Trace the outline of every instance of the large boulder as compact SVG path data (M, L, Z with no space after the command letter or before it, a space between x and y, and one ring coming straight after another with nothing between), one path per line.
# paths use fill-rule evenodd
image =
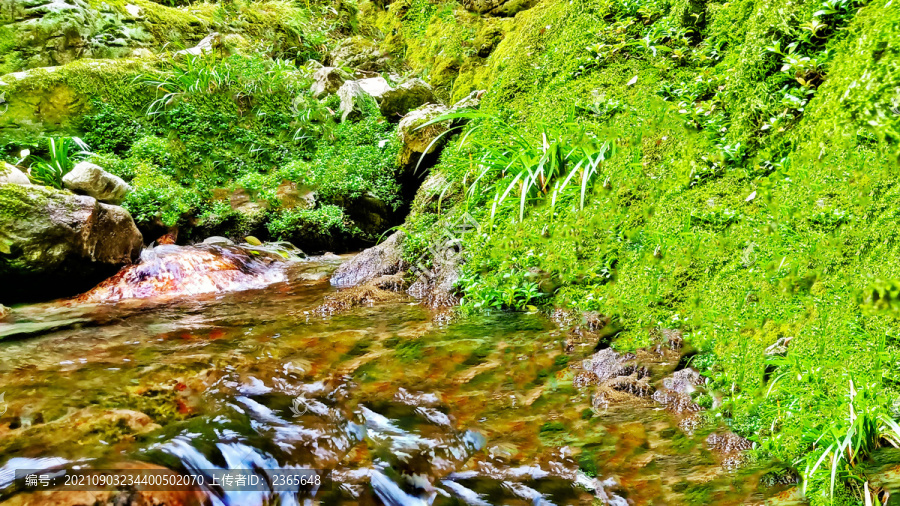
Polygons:
M118 205L122 202L131 188L126 182L117 176L109 173L99 166L90 162L79 162L69 173L63 177L63 183L66 188L74 192L90 196L102 202Z
M310 89L312 96L317 99L327 95L335 93L351 76L346 72L339 68L333 67L322 67L313 74L313 83Z
M92 197L73 194L40 186L25 186L0 183L0 302L15 302L75 294L90 287L115 273L121 267L137 259L142 247L142 237L129 213L123 208L100 203Z
M406 81L394 88L387 91L383 94L379 103L381 112L384 117L390 120L397 120L408 113L410 111L435 100L434 94L431 86L422 80L417 78L413 78Z
M343 264L335 271L330 280L332 285L342 288L361 285L381 276L395 274L399 272L403 266L402 257L402 245L405 235L401 230L393 234L383 242L371 248L365 250Z
M453 307L459 303L459 299L456 295L456 285L460 278L462 261L461 254L458 244L445 244L432 249L432 264L431 268L419 263L409 270L416 276L416 280L409 286L407 293L419 300L425 305L431 308Z
M23 185L27 185L31 183L27 175L20 170L15 166L5 162L0 166L0 183L9 183Z

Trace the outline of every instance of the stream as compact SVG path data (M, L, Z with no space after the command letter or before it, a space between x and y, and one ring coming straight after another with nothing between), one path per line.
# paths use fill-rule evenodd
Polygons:
M406 297L329 314L316 309L335 291L327 277L346 257L330 255L289 262L230 265L244 274L191 291L161 290L122 292L115 283L140 283L160 272L122 275L78 299L16 307L0 325L0 496L3 504L209 504L221 505L304 504L510 504L762 504L776 495L791 496L792 489L765 480L773 465L753 462L731 467L707 447L708 430L686 431L673 415L650 400L596 407L591 389L572 386L577 370L569 366L593 354L596 341L567 347L567 331L542 314L507 313L455 318L429 310ZM268 489L248 491L201 487L191 491L23 491L14 469L73 469L168 469L181 473L218 469L246 469L261 475L272 469L318 469L328 471L328 485L291 492ZM185 274L180 266L164 272L163 279ZM260 279L246 278L254 270L266 270ZM658 364L673 371L677 361Z

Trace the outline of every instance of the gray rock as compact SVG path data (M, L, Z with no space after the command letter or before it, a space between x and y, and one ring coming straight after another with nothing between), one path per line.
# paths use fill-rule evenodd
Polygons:
M80 162L67 174L63 178L63 183L66 188L74 192L88 195L102 202L118 205L122 202L131 188L124 180L107 172L97 165L89 162Z
M0 167L0 183L8 183L22 185L29 185L31 182L26 174L21 171L15 166L5 162Z
M0 290L2 302L14 302L37 297L50 298L61 295L69 295L86 289L116 272L119 268L137 259L142 247L142 237L128 211L120 207L100 203L92 197L79 195L35 185L27 186L0 183L0 199L4 204L0 210L0 286L19 288Z
M451 110L455 112L457 111L469 109L478 109L480 105L480 101L486 90L475 90L452 106Z
M405 115L412 110L431 102L436 102L433 91L430 85L418 78L413 78L402 83L394 89L390 89L384 92L379 103L382 115L390 120L395 120Z
M365 114L367 110L373 110L377 108L378 104L376 96L380 99L380 94L373 95L363 88L363 81L372 81L369 79L357 81L347 81L340 87L337 93L340 99L340 105L341 121L353 120L361 118ZM377 92L372 83L365 83L368 87ZM386 86L387 83L381 78L374 78L383 80Z
M313 97L318 99L325 95L332 94L336 92L351 76L341 69L334 67L322 67L313 74L313 83L310 89Z
M399 161L404 166L418 166L420 160L423 155L439 152L445 143L447 137L441 137L455 124L460 123L460 120L449 120L420 128L424 124L444 114L465 110L477 109L480 104L480 98L484 91L475 91L449 108L439 104L426 104L409 112L399 121L398 130L402 145Z
M221 36L218 32L214 32L201 40L196 46L186 49L177 51L174 53L176 56L185 54L190 55L200 55L213 50L213 48L219 45L221 40Z
M380 244L365 250L343 264L335 271L330 280L332 285L338 287L348 287L360 285L382 276L395 274L402 269L401 247L406 235L401 231L397 231Z
M406 293L420 300L425 305L432 308L452 307L458 304L459 300L456 294L455 286L459 279L462 261L461 253L457 247L447 245L438 248L432 260L432 268L428 270L420 269L415 272L419 276L410 286Z

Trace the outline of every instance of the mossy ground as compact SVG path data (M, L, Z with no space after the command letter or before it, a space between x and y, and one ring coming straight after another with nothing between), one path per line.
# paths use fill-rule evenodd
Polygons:
M898 396L898 346L891 288L900 275L895 234L898 112L898 82L900 8L889 3L856 4L842 13L818 14L822 2L699 2L703 12L686 20L683 13L696 7L664 2L546 1L522 13L486 62L488 90L482 109L511 120L528 134L571 118L616 146L616 153L606 162L586 209L579 210L576 195L563 196L552 211L546 200L532 201L522 222L513 206L502 209L489 225L494 187L473 196L462 196L464 176L471 182L479 153L451 144L435 170L448 180L443 214L470 213L483 223L482 234L466 235L470 256L462 282L466 307L564 306L612 315L620 331L614 346L627 349L650 345L653 328L680 328L698 352L693 361L726 397L715 414L758 445L756 452L805 466L804 456L815 448L808 435L847 423L849 389L870 390L886 411ZM414 234L409 256L420 254L438 219L434 208L414 212L406 226ZM794 337L786 360L768 358L764 350L782 337ZM813 503L827 502L827 483L816 478L810 485ZM819 59L817 66L799 68L793 59ZM840 489L837 494L850 501L858 492ZM794 53L783 48L795 41Z

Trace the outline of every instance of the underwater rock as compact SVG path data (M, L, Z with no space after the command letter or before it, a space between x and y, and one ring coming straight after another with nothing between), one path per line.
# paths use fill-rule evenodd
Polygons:
M385 290L369 285L364 285L342 290L335 294L326 296L324 302L311 312L324 316L329 316L346 311L357 306L366 305L396 300L401 296L398 293Z
M5 183L24 185L29 185L31 182L26 174L24 173L17 167L8 163L4 162L0 169L0 184Z
M383 116L389 120L397 120L412 110L436 100L431 86L421 79L414 78L405 81L395 88L387 90L382 94L380 102L380 109Z
M126 182L117 176L109 173L99 166L89 162L80 162L68 173L63 178L63 183L66 188L76 193L86 194L102 202L117 205L121 203L131 188Z
M0 296L4 301L22 301L39 297L46 299L77 293L112 275L121 267L137 259L142 247L142 237L128 211L120 207L100 203L92 197L77 195L40 186L23 186L12 184L0 184L0 285L14 288L3 290Z
M319 99L326 95L335 93L351 76L340 68L332 67L322 67L313 74L313 83L310 89L313 97Z
M397 274L402 268L402 252L401 247L406 234L401 231L394 233L383 242L360 253L340 266L331 277L331 285L338 287L349 287L363 284L381 276Z

